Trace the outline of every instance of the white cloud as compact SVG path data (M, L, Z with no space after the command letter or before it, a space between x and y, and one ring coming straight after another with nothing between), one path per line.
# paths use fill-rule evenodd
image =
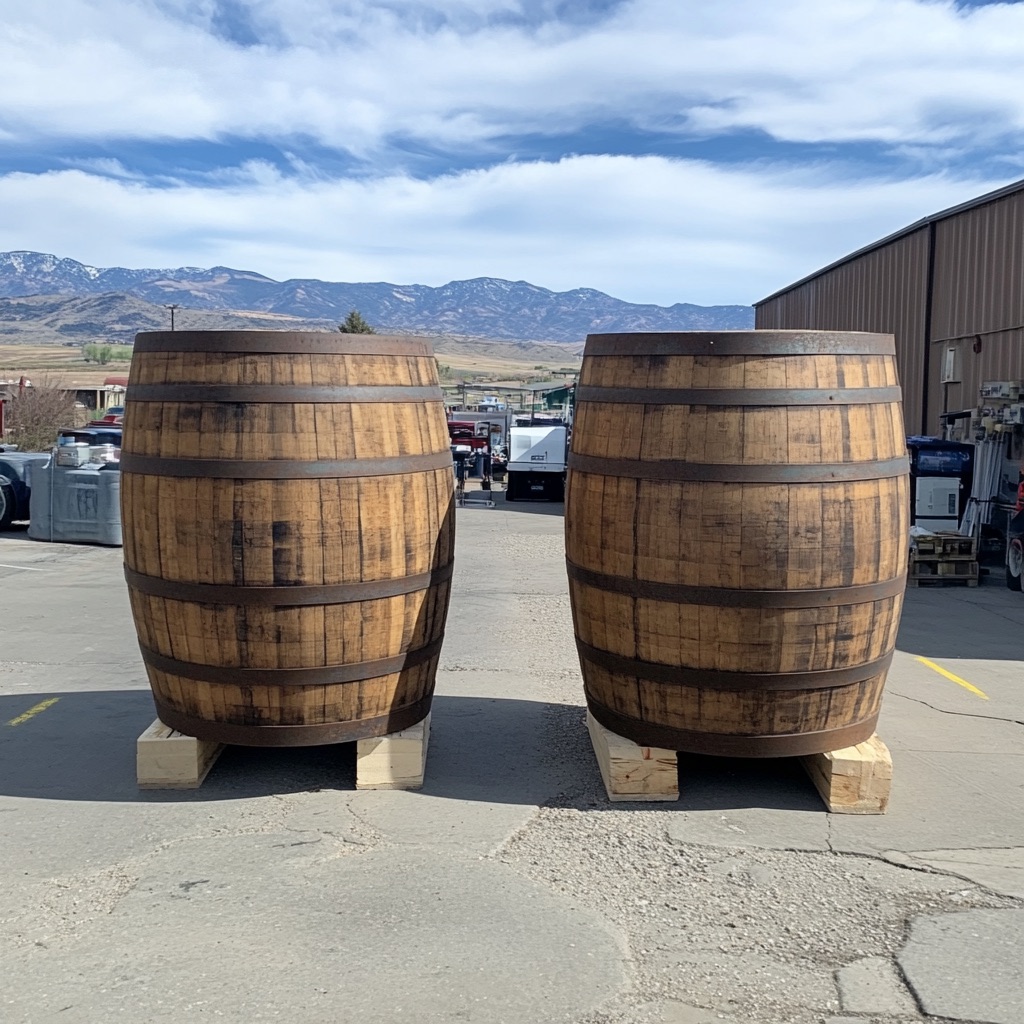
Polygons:
M921 216L1006 183L989 169L966 181L941 173L942 166L1015 167L1024 133L1024 75L1017 51L1024 34L1024 2L959 10L951 0L574 0L47 0L7 0L0 30L0 139L25 162L53 170L0 176L0 249L41 249L100 265L158 266L227 264L276 276L429 283L482 275L527 279L550 288L595 287L634 301L749 302ZM799 168L770 163L725 166L633 154L520 160L507 150L538 153L537 135L581 139L589 128L627 126L610 152L630 153L630 129L712 138L752 128L784 141L817 145L861 141L884 145L904 171L848 184L865 169L832 161ZM450 173L423 180L411 177L396 137L431 152ZM306 140L366 158L357 177L346 178L322 163ZM266 163L229 148L237 139L278 147L287 175ZM226 142L223 168L188 146L199 139ZM148 143L164 143L162 172L140 177L159 157ZM456 170L473 161L494 164L475 171ZM194 167L185 181L175 162Z
M436 284L480 275L524 280L558 290L589 286L635 302L748 303L916 219L1004 184L988 180L958 181L939 175L904 181L866 181L852 188L830 164L798 170L765 164L726 170L702 162L630 157L578 157L554 162L514 163L422 181L402 176L361 180L283 177L268 164L252 163L208 186L184 182L162 188L75 171L0 176L0 205L7 212L0 228L0 249L39 249L99 266L229 265L279 278L310 277L330 280Z
M598 120L618 117L645 127L675 126L705 133L757 127L784 141L873 140L894 143L983 139L1024 130L1024 84L1018 41L1024 37L1024 3L959 10L949 0L852 0L824 4L817 0L690 0L631 0L609 7L606 17L584 23L553 20L554 4L507 0L323 4L320 0L261 0L231 7L243 11L262 45L243 47L215 34L216 0L47 0L8 0L0 36L0 91L5 96L3 124L25 136L188 138L306 133L328 145L374 153L391 133L403 133L436 145L473 145L508 133L575 129ZM527 25L507 22L515 12L528 13Z

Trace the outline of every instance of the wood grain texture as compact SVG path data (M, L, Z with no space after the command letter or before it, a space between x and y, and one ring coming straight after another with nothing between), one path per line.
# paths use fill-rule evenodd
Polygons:
M173 730L157 719L137 739L137 783L140 789L194 789L200 786L224 748L222 743L200 740Z
M417 339L403 355L402 339L386 338L388 354L175 351L176 335L201 345L203 331L156 334L163 351L142 350L133 361L125 411L123 454L171 459L283 463L293 479L235 479L218 475L187 477L122 471L122 513L125 566L145 576L173 583L271 589L275 596L258 604L217 591L217 600L179 599L128 587L141 647L178 662L236 670L334 669L410 656L443 637L451 579L420 585L408 593L372 600L354 600L355 585L443 573L452 564L454 540L453 473L446 467L382 476L301 478L302 468L329 460L356 460L371 468L380 459L445 455L450 446L442 400L374 403L371 395L353 403L289 403L288 389L296 386L437 387L436 363ZM428 714L437 662L436 654L424 663L343 683L250 685L240 670L235 681L210 682L147 665L160 716L183 731L228 743L286 745L354 740L407 727ZM281 401L259 403L131 400L134 385L257 384L280 389ZM288 605L288 589L311 586L335 586L335 598L318 604ZM237 340L298 339L308 348L333 335L245 332Z
M673 801L679 799L678 760L676 751L640 745L605 728L588 712L586 721L589 734L608 797L611 802L656 802Z
M800 759L831 813L864 814L885 814L890 797L893 775L892 759L888 748L875 734L867 740L848 748L807 756Z
M588 702L596 718L611 730L635 740L680 750L748 756L808 754L856 744L873 733L885 679L885 659L894 650L906 572L909 503L905 435L898 401L828 406L827 389L876 389L899 384L892 354L831 354L786 354L786 332L748 332L763 340L777 334L774 354L716 356L686 352L707 345L702 334L660 335L657 354L585 354L579 382L589 388L742 389L744 403L756 401L757 389L791 389L792 406L674 404L593 400L594 389L576 407L571 456L590 456L585 473L569 465L565 542L575 629L582 646L618 656L615 665L580 656ZM645 479L622 474L622 459L644 465L670 459L692 464L698 479ZM643 664L707 672L703 685L645 678ZM776 467L797 477L787 482L750 483L729 479L748 466ZM715 673L778 674L775 687L717 681ZM867 477L892 460L900 460L875 478L834 480L834 466ZM859 677L829 686L825 675L841 670ZM614 471L594 472L595 460L617 463ZM622 657L636 661L633 671L621 671ZM858 334L842 338L855 347ZM683 588L702 588L697 598Z
M356 747L356 789L417 790L423 786L430 729L430 715L410 728L386 736L358 740Z

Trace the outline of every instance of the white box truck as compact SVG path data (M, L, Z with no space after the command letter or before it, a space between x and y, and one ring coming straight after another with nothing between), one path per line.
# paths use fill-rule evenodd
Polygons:
M563 502L567 462L567 428L563 426L539 426L521 427L511 427L505 497L506 501L533 499Z

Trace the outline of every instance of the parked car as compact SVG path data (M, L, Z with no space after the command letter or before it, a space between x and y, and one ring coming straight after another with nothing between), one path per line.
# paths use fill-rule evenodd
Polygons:
M109 426L103 427L88 426L79 428L64 428L58 431L57 445L78 442L83 442L92 445L113 444L117 449L121 447L122 430L121 426Z
M14 522L28 520L29 516L29 499L30 491L28 479L29 467L34 463L45 463L50 455L42 453L2 452L0 456L0 530L9 530Z
M124 406L110 406L104 413L102 417L89 421L87 425L91 427L108 426L119 426L123 423Z

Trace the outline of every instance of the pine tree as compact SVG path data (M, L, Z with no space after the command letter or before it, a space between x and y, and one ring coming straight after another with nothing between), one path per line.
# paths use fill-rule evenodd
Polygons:
M356 309L352 309L342 324L340 324L338 330L343 333L364 334L372 334L376 333L372 327L368 324Z

